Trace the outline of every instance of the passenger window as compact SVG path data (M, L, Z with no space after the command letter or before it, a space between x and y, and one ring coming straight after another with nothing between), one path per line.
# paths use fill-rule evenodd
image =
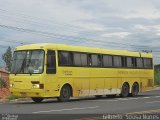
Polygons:
M148 58L143 58L144 62L144 67L147 68L152 68L152 59Z
M92 54L91 56L92 62L92 66L98 66L99 64L98 55L96 55Z
M98 66L101 67L102 65L102 55L98 55Z
M74 65L77 66L81 66L81 54L79 53L73 53L73 57Z
M122 67L126 67L127 65L127 57L123 56L121 57L122 63Z
M92 63L91 54L88 54L88 66L92 66Z
M81 60L82 66L87 66L87 54L81 53Z
M127 57L127 67L131 68L132 67L133 67L132 61L132 57Z
M55 51L51 50L48 50L47 55L47 66L46 73L49 74L56 74L56 60Z
M68 66L72 65L72 53L67 51L59 51L58 54L59 61L59 65L66 66L64 65Z
M137 67L137 65L136 58L134 57L132 57L132 67Z
M103 55L103 66L106 67L111 67L113 64L112 60L112 56L110 55Z
M137 66L137 68L143 68L143 63L142 58L136 58Z
M120 56L114 56L113 58L115 68L116 67L122 67L122 60Z

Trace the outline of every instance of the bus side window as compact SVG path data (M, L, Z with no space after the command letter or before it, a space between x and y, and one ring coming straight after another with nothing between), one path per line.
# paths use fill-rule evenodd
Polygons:
M48 50L47 55L47 68L46 73L49 74L56 74L56 60L55 51L51 50Z
M82 66L87 66L87 54L83 53L81 53L81 62Z
M137 67L137 65L136 58L134 57L132 57L132 67L135 67L133 68Z
M106 67L112 67L113 65L113 59L111 55L105 55L101 56L103 57L103 66Z
M122 67L122 61L121 56L113 56L113 62L114 60L113 64L114 62L114 67Z
M144 59L140 58L136 58L137 66L137 68L143 68L143 61L142 60Z
M91 54L88 54L88 66L92 66L92 63Z
M132 58L133 57L127 57L126 61L127 59L127 66L128 68L132 68L133 67Z
M81 53L75 52L73 54L73 61L75 66L81 66L82 65L81 60Z
M92 66L96 67L100 66L99 65L98 55L96 54L92 54L91 57L91 62Z
M58 51L58 62L59 66L72 66L73 64L73 56L72 52L66 51Z
M98 55L98 66L101 67L102 67L102 62L103 64L102 59L102 55Z
M127 67L127 57L125 56L121 56L122 67L125 67L123 68Z
M143 58L144 64L144 68L148 68L146 69L151 68L153 67L152 64L152 59L148 58Z

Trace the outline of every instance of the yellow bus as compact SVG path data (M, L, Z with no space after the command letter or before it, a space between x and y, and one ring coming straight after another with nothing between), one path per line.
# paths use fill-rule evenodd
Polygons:
M93 96L100 97L104 95L120 95L123 97L131 96L135 96L139 93L153 88L154 82L154 72L152 58L152 54L148 53L133 52L122 50L112 50L96 48L85 47L75 46L60 44L55 44L44 43L40 44L34 44L19 46L15 48L13 60L12 70L10 76L10 90L12 95L19 96L31 97L33 101L37 102L41 102L45 98L49 98L56 97L61 102L68 101L72 97L89 96Z

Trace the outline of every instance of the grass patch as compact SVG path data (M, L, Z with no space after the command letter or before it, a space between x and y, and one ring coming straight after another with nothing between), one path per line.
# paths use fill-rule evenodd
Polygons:
M19 97L12 95L8 97L7 98L7 99L12 100L18 99Z

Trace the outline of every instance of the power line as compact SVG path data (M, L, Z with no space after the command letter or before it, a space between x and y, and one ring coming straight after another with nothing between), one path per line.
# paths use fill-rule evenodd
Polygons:
M14 30L22 32L35 34L47 37L64 40L70 42L74 42L71 44L75 44L80 43L81 45L90 46L98 45L105 46L116 46L120 48L129 48L148 49L159 49L159 47L143 45L140 45L128 43L120 43L107 41L102 39L98 40L97 40L93 38L88 38L76 36L72 36L60 34L54 32L54 33L42 31L30 29L25 28L21 27L17 27L6 25L4 25L0 24L0 27ZM45 19L33 16L27 15L24 14L19 12L19 13L12 12L2 9L0 9L1 12L5 12L17 14L18 15L14 15L14 21L19 22L25 23L23 21L29 22L32 25L36 25L41 26L46 25L44 26L48 26L52 25L47 23L51 23L57 26L65 27L63 26L65 26L69 32L76 33L81 32L79 31L84 32L82 28L82 27L77 26L68 24L66 23L60 24L53 20ZM21 41L13 40L13 42L10 38L9 40L0 40L1 41L8 42L12 42L17 44L21 44L22 42ZM160 52L160 51L152 50L153 53L157 53ZM47 20L47 22L46 23L42 22L38 22L42 20ZM1 48L7 48L7 46L0 45ZM85 31L85 33L92 34L94 33L93 32L89 32ZM16 18L19 19L19 18L23 20L24 21L16 20ZM23 43L30 44L30 42L23 42ZM24 17L22 18L18 17L20 16ZM92 44L86 44L86 42ZM160 57L154 57L156 58L160 58ZM6 14L3 16L7 16ZM33 19L37 19L36 21ZM95 35L97 34L95 33L93 34ZM10 15L9 17L11 18ZM32 19L27 19L30 18ZM12 19L7 19L10 20ZM77 31L79 32L74 32ZM57 28L56 30L58 30Z
M2 38L4 39L0 39L0 41L5 42L9 42L17 44L23 44L23 43L27 44L31 44L31 42L24 42L11 39L6 39Z
M46 19L38 17L29 15L27 15L21 12L17 12L9 11L4 9L0 9L1 12L9 13L13 13L18 15L19 17L19 15L23 17L23 18L27 18L27 22L29 17L30 18L40 20L46 20L52 23L52 24L57 23L54 25L59 25L65 27L63 26L71 27L77 29L81 28L81 27L73 25L67 24L68 23L62 24L60 24L55 21L53 23L53 19L51 20L44 18ZM147 48L151 46L146 46L142 45L144 46L140 45L142 46L138 45L135 45L128 43L125 44L121 43L122 44L125 46L125 45L129 45L134 47L134 46L138 47L136 46L140 47L144 47ZM44 23L39 23L36 21L36 22L33 20L29 20L29 22L31 22L38 23L38 25L43 25L41 24L47 25L49 24L47 24L43 22ZM79 32L74 32L73 30L70 32L74 33L78 33ZM87 39L85 38L79 38L82 39ZM15 15L12 17L17 17ZM107 41L102 41L102 40L100 41L105 42ZM85 31L85 33L89 33L87 32ZM97 41L98 40L94 41L97 42ZM92 32L91 34L93 34ZM71 37L70 35L69 37ZM159 48L158 46L157 48Z
M31 22L33 22L38 23L37 20L44 20L48 22L46 23L51 22L49 23L53 24L64 27L64 26L69 27L73 29L77 29L81 28L82 29L81 27L73 25L66 23L65 24L63 20L63 23L60 24L60 23L54 20L54 18L50 19L43 18L35 16L28 15L21 12L15 11L17 12L13 11L15 12L11 11L13 12L4 9L0 9L1 12L10 13L11 13L12 16L14 12L15 15L12 17L22 16L23 17L23 21L25 17L26 19L25 20L27 20L28 22L28 17L29 18L33 19L37 19L36 20L36 22L32 20L29 20ZM46 24L44 23L40 23L41 24Z
M74 39L75 42L81 42L80 41L77 40L77 38L81 40L82 43L82 41L87 40L88 40L92 42L98 43L103 42L111 44L117 44L123 46L131 46L133 48L154 48L155 50L155 47L147 46L137 45L126 43L127 44L123 43L119 43L106 41L102 40L98 40L98 41L93 39L81 37L77 37L76 35L76 37L70 36L59 34L44 32L35 30L27 29L24 30L24 28L16 28L17 29L21 30L19 31L28 32L32 32L45 35L45 36L52 35L51 37L55 36L53 37L56 38L54 37L58 38L57 37L64 40L67 39ZM20 15L24 17L37 18L35 19L41 20L42 18L37 17L23 14L19 12L18 13L14 12L12 12L2 9L0 9L1 12L14 13L18 15ZM72 27L78 29L75 27L79 27L78 26L74 26L70 25L71 24L65 24L65 25L69 26L73 26ZM36 20L36 22L32 20L29 20L29 22L32 22L37 23L37 22ZM39 24L43 24L45 23L38 23ZM64 25L64 24L60 24L61 25L65 26ZM46 25L48 25L48 24L44 24ZM158 47L156 47L156 48L160 48ZM53 21L52 23L54 23ZM6 25L5 27L7 27ZM11 27L10 25L9 27ZM13 27L11 28L13 29ZM14 28L15 30L15 26Z
M32 32L38 32L43 34L50 34L51 35L52 34L53 35L54 34L54 36L58 36L58 37L70 37L71 38L72 37L72 38L75 38L74 36L68 36L68 35L57 34L57 33L48 33L48 32L45 32L45 33L44 32L42 33L42 31L35 31L35 30L34 31L32 30ZM107 42L103 40L99 40L98 41L91 38L78 37L77 35L76 38L83 40L84 39L84 40L92 40L92 41L96 42L96 43L100 41L100 42ZM148 48L149 46L145 46L144 45L142 46L142 45L140 46L140 45L133 45L133 44L130 44L128 43L128 44L127 43L125 44L125 43L120 43L120 44L125 46L129 44L130 46L133 46L133 47L145 47L145 48ZM117 44L116 42L109 42L108 40L107 43L110 43L110 44ZM27 29L27 32L31 32L31 30L30 31L28 31L28 29ZM77 32L73 32L73 33L77 33ZM6 26L5 26L6 27ZM13 28L12 29L13 29ZM16 28L17 29L17 28ZM22 30L22 29L21 30ZM23 30L24 31L24 30ZM119 43L118 43L119 44ZM159 47L158 48L159 48Z
M98 41L94 39L80 37L76 36L77 37L73 36L70 36L58 34L47 32L41 31L30 29L23 28L11 26L5 25L0 24L0 27L5 28L6 28L19 31L23 32L34 33L45 35L52 37L54 36L54 37L66 40L67 39L73 39L72 41L74 40L76 42L80 42L79 40L83 41L87 40L93 42L100 43L98 42L103 42L104 45L104 41L106 43L112 44L116 44L126 46L137 47L142 48L146 48L144 47L148 48L150 46L144 46L129 44L130 45L123 43L109 42L110 41L98 40Z

